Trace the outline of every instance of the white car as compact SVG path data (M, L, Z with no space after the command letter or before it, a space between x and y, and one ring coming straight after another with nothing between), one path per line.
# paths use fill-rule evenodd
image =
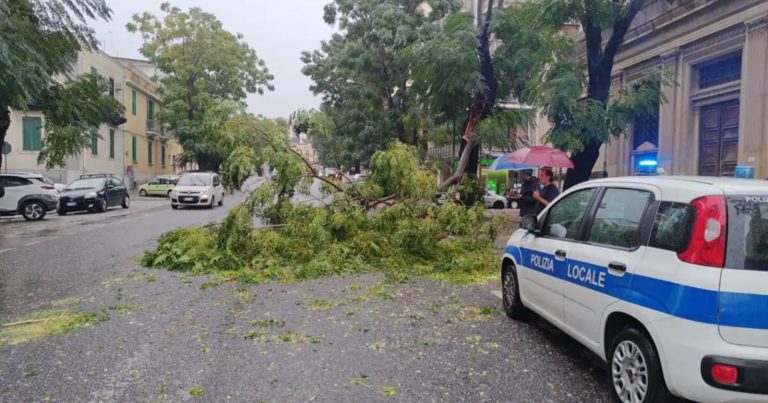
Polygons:
M497 194L490 190L486 190L484 198L484 203L487 208L499 209L503 209L507 205L507 201L505 197Z
M209 172L190 172L181 175L175 187L170 194L172 208L176 209L181 206L204 206L212 208L217 204L220 206L223 205L224 191L220 178L217 173Z
M0 195L0 215L5 216L20 214L28 221L33 221L42 220L48 212L56 209L58 204L58 194L53 185L47 183L42 175L18 173L20 174L0 174L0 185L4 190L4 194Z
M522 318L531 309L606 360L613 398L621 402L665 402L673 395L700 402L768 402L768 188L764 181L728 178L682 177L633 177L595 180L575 186L556 199L538 216L523 217L521 228L511 236L502 258L501 269L504 308L509 317Z

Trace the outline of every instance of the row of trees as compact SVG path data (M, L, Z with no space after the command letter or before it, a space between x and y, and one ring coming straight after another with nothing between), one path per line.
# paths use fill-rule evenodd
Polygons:
M548 140L555 146L571 152L575 167L567 172L566 187L588 179L598 157L600 146L612 136L621 134L635 117L652 112L660 97L660 73L650 75L627 89L612 92L611 77L615 56L632 22L640 11L655 0L540 0L505 5L503 0L478 0L477 19L454 0L334 0L325 7L325 22L338 25L339 32L317 50L303 53L304 73L315 82L311 89L323 99L319 112L300 111L293 117L294 127L311 135L322 160L327 164L350 167L368 163L371 155L393 140L425 148L427 142L447 142L458 131L461 141L459 169L441 187L455 183L465 173L476 172L479 144L485 144L506 149L513 148L506 130L527 123L535 113L542 113L552 124ZM515 100L535 107L530 113L500 106L500 100ZM573 22L580 23L584 36L583 43L562 29Z

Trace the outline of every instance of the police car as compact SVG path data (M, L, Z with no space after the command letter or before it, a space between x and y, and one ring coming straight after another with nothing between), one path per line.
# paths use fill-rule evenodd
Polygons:
M540 215L523 217L520 229L511 236L501 262L504 307L508 317L523 318L529 309L536 312L606 360L613 398L622 402L664 402L675 396L703 402L768 402L768 187L764 181L727 178L657 176L603 179L587 182L571 188L547 207Z

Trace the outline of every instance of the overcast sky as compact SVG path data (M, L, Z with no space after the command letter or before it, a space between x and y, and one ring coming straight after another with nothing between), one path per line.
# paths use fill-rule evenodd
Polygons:
M269 117L286 117L296 109L317 107L321 101L309 91L310 80L299 71L303 65L299 59L302 51L318 49L321 41L330 38L334 29L323 22L323 6L330 0L293 0L289 2L269 0L170 0L171 4L183 8L198 7L217 16L226 30L235 33L242 33L249 44L266 63L269 70L275 77L274 84L275 90L262 96L254 95L247 98L249 111ZM140 35L129 33L125 28L133 14L148 11L160 15L160 0L107 0L115 15L110 23L101 21L94 23L98 38L103 42L102 49L111 55L134 58L142 58L138 50L142 43Z

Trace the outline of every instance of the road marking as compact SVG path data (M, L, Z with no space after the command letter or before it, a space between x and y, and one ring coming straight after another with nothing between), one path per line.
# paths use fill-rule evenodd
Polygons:
M40 243L40 241L35 241L28 243L23 246L30 246L35 245Z
M8 248L0 250L0 254L6 252L14 250L14 248Z

